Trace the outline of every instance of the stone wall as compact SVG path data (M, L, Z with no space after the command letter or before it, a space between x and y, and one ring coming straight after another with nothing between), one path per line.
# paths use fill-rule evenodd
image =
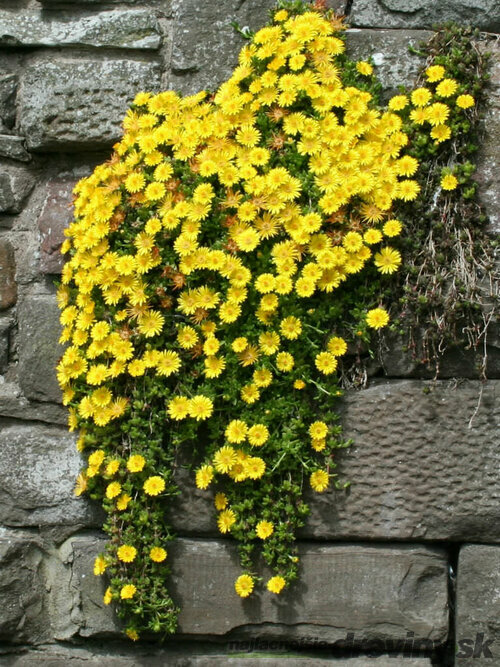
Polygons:
M336 664L350 666L500 665L500 454L498 443L500 376L500 338L488 340L489 381L480 383L471 353L457 350L444 359L440 381L431 382L432 370L415 366L395 345L374 369L368 389L348 394L343 406L345 431L356 443L339 455L340 474L353 482L348 492L333 491L313 500L311 515L301 534L302 574L300 582L276 602L264 597L240 601L231 590L237 568L234 544L219 537L210 508L187 474L179 478L183 491L170 515L180 537L174 547L172 589L182 607L179 635L162 646L123 642L118 621L102 602L103 583L92 574L92 563L102 541L99 509L71 493L80 465L53 370L61 353L54 281L62 266L58 251L64 228L71 220L71 190L76 181L104 159L119 136L121 119L136 91L174 88L188 94L202 87L213 88L230 73L242 42L231 26L232 21L255 28L265 22L272 0L2 0L0 11L0 660L1 666L140 665L210 666ZM354 57L374 56L386 95L415 75L419 60L408 55L407 47L427 37L434 23L451 20L476 24L495 56L487 134L478 175L492 235L500 230L500 45L500 5L494 0L330 0L330 6L349 15L348 49Z

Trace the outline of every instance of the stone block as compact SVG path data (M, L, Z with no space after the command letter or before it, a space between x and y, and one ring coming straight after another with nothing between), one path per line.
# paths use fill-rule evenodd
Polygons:
M266 591L242 600L234 592L234 582L240 573L235 544L230 540L177 539L170 548L172 596L181 609L179 620L179 638L211 636L216 637L274 639L316 644L321 641L326 644L355 649L398 650L395 642L407 639L408 633L414 633L415 639L427 639L427 651L446 642L448 613L447 592L447 562L444 550L411 545L389 547L360 545L300 544L301 574L299 582L275 599ZM103 549L104 541L85 538L71 538L72 577L73 598L79 601L80 618L73 614L79 626L79 635L91 637L116 632L117 626L110 609L102 605L103 583L92 575L93 559Z
M375 73L383 87L385 99L398 92L398 86L403 85L411 86L416 77L419 68L422 64L422 59L409 52L408 46L417 47L423 41L427 41L431 35L430 31L418 30L368 30L351 29L346 32L346 41L347 53L353 60L365 60L371 56L375 65Z
M2 170L0 173L0 213L17 213L21 211L26 198L33 188L35 184L34 178L25 170L21 168L9 167L9 168L2 166Z
M120 125L126 110L136 93L143 90L159 91L161 68L157 62L128 58L107 58L103 60L96 58L54 58L43 56L32 61L26 68L23 75L19 95L19 122L22 133L26 136L29 150L91 149L113 145L121 135Z
M413 28L431 28L435 25L450 22L455 22L459 24L470 24L486 31L497 33L500 29L500 6L496 0L442 0L438 2L431 0L378 0L353 0L349 17L350 25L359 27L408 29Z
M2 454L0 461L0 522L9 526L78 525L91 525L95 518L95 510L84 500L75 497L73 493L76 478L81 468L81 460L75 446L75 438L66 429L37 423L33 424L14 422L5 422L0 433L0 450Z
M461 547L458 561L456 603L456 638L457 644L455 662L456 667L468 667L500 664L500 546L492 546L468 544Z
M3 375L7 369L9 357L10 333L12 322L7 318L0 318L0 375ZM0 396L5 383L0 383Z
M26 151L25 144L25 140L23 137L11 135L0 135L0 157L2 157L25 162L29 161L31 158L30 154Z
M21 13L7 10L0 10L0 46L34 47L45 46L85 46L142 49L159 49L161 42L161 36L156 16L152 11L144 9L119 9L121 10L101 11L86 15L76 15L63 11L54 13L31 10L26 10Z
M61 402L61 394L56 375L56 366L63 352L63 348L58 342L61 329L59 322L60 313L54 296L39 295L31 297L27 297L20 303L18 312L19 330L19 383L24 394L28 399L44 401Z
M60 252L61 245L65 238L64 230L72 220L72 208L74 181L60 180L48 182L46 196L38 222L41 240L40 269L42 273L53 274L60 274L64 263L64 259Z
M365 390L349 392L338 406L341 411L345 437L354 439L354 445L335 454L339 480L352 482L346 491L331 490L321 494L308 493L307 498L311 511L300 536L313 539L455 541L500 542L500 481L498 476L500 453L498 448L500 381L440 381L394 380L373 385ZM211 493L196 490L192 472L177 473L182 493L174 500L168 513L178 534L217 535Z
M3 574L0 578L0 641L34 643L47 639L47 619L45 614L43 580L41 575L42 567L42 551L39 541L31 536L23 535L0 528L0 570Z
M12 73L8 73L0 76L0 127L10 128L14 125L16 113L16 103L15 105L18 80L16 75Z
M67 408L53 403L29 401L24 397L18 384L11 381L0 382L0 416L31 421L37 421L52 424L67 425ZM0 345L0 355L3 354L7 355L7 350L3 350L2 343L7 347L8 339L2 337ZM0 331L3 331L2 326L0 324Z
M231 24L236 22L243 28L248 27L254 31L267 23L268 11L275 6L275 0L255 0L251 3L234 0L221 0L216 3L193 0L174 0L172 5L174 21L171 68L172 72L171 83L173 88L185 94L192 94L203 89L214 90L231 75L233 68L237 64L238 54L245 42Z
M6 239L0 237L0 310L4 310L15 304L17 299L17 288L15 280L15 257L14 250L10 242Z

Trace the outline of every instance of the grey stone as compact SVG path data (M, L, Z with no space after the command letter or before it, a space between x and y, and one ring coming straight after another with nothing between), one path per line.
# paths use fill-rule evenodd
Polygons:
M125 647L111 653L97 645L90 650L79 646L66 647L61 645L37 647L22 656L6 655L3 659L2 666L7 667L65 667L69 665L77 667L136 667L140 665L146 667L230 667L273 667L282 665L286 667L305 667L309 664L315 667L387 667L388 656L353 657L349 658L322 657L304 650L297 654L286 651L284 647L275 654L271 649L261 653L254 651L244 652L238 650L239 655L235 656L207 646L199 646L199 641L189 649L183 650L172 647L165 649L148 649L134 646L134 651L125 652ZM431 667L431 660L425 657L413 658L397 657L390 655L390 667ZM273 643L263 641L264 645Z
M9 240L0 237L0 310L7 309L16 303L17 297L17 288L15 280L15 259L14 250Z
M483 129L484 133L481 143L477 161L477 169L475 177L479 184L479 194L480 200L485 207L489 220L488 231L493 235L500 234L500 46L497 40L481 44L482 50L491 53L490 85L488 91L489 105L485 112Z
M61 402L61 394L56 375L56 366L63 351L62 347L58 342L61 329L59 322L59 311L54 297L50 296L41 295L25 298L19 305L19 383L24 394L28 399L57 402Z
M467 667L500 664L500 547L468 544L461 547L459 554L457 580L456 632L457 650L455 661L456 667Z
M9 135L0 135L0 156L15 160L26 162L31 160L31 156L26 150L24 137Z
M0 570L2 574L0 581L0 640L12 642L26 642L35 643L40 641L47 640L47 621L45 613L42 571L42 551L38 539L28 536L22 536L15 532L0 529Z
M120 124L125 111L137 92L144 90L157 91L160 86L160 66L157 62L127 58L120 59L110 58L103 60L88 58L61 58L56 60L43 56L28 65L23 75L19 93L20 127L27 140L28 150L59 150L63 148L94 148L112 145L121 136Z
M155 14L151 11L143 9L119 9L121 10L102 11L86 15L75 15L68 12L60 12L55 13L36 11L17 12L0 9L0 45L11 46L78 46L111 47L141 49L159 49L161 42L159 27Z
M251 2L238 0L221 0L216 3L193 0L174 0L172 5L173 9L174 23L171 67L173 72L171 79L172 87L186 94L192 94L202 89L215 90L222 82L228 78L237 62L239 52L245 41L230 24L236 22L243 28L248 27L254 31L267 23L269 10L275 6L275 0L255 0Z
M15 104L18 80L16 74L11 73L0 76L0 127L10 128L14 125L16 113L16 104Z
M14 382L9 381L7 382L0 382L0 416L26 420L38 421L52 424L67 425L67 409L59 405L52 403L29 401L23 396L19 385ZM7 356L8 349L4 350L1 345L5 344L7 348L8 340L6 336L0 345L0 350Z
M23 207L24 201L35 185L34 177L24 169L15 167L2 167L0 174L0 213L17 213L21 211Z
M0 521L5 525L11 526L74 525L91 525L95 518L95 510L85 500L75 497L73 493L76 478L81 468L81 459L75 447L75 438L64 429L39 423L33 424L14 422L7 422L0 432L0 448L2 455L0 462Z
M7 318L0 318L0 375L6 372L9 358L10 332L12 322ZM0 396L1 396L3 385L0 381ZM0 415L1 413L1 407L0 409Z
M40 269L42 273L60 274L64 263L64 258L60 252L61 245L64 240L64 230L69 224L72 218L72 208L74 181L56 180L48 182L46 196L38 222L41 238Z
M375 73L383 87L386 98L396 93L399 85L410 85L415 79L419 68L422 64L422 59L409 53L408 46L417 47L423 41L427 41L431 35L429 31L417 30L367 30L351 29L346 32L347 53L353 60L365 60L371 56L375 65Z
M321 494L307 493L307 500L312 511L301 533L303 538L324 539L466 541L500 542L500 484L498 473L500 462L498 445L500 381L444 381L392 380L373 385L365 390L348 392L338 406L343 416L344 436L355 441L350 448L338 450L335 456L339 481L351 481L351 486L345 491L332 490ZM193 481L194 473L176 470L182 492L173 502L168 514L178 534L217 535L211 493L197 490Z
M274 600L268 592L257 592L245 601L234 592L234 582L241 572L238 563L236 546L230 541L177 539L168 550L172 568L171 587L173 598L181 608L179 619L179 637L231 635L231 639L259 637L290 641L307 638L308 643L324 642L340 646L361 647L377 646L381 652L395 647L392 642L406 638L408 632L415 632L415 639L428 639L427 648L437 647L446 641L448 609L447 598L447 564L444 550L411 545L388 547L345 544L337 545L300 544L299 549L301 564L301 580ZM104 548L104 540L71 539L73 567L71 586L80 589L71 595L80 602L79 633L85 637L117 632L117 626L110 609L102 605L103 583L92 575L93 559ZM355 634L352 642L346 637L347 633Z
M496 32L500 31L500 7L497 0L442 0L438 2L431 0L378 0L353 0L349 17L350 25L361 27L384 28L431 28L436 24L442 24L448 22L455 22L459 24L470 24L486 31Z

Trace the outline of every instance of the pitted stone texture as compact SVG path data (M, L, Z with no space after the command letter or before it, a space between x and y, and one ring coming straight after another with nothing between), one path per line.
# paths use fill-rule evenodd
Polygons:
M26 162L30 160L31 158L30 154L26 151L24 137L9 135L0 135L0 156L15 160Z
M408 47L412 46L417 48L422 41L427 41L431 35L429 31L417 30L356 30L347 30L346 37L347 53L353 60L365 60L371 56L376 66L374 71L384 90L386 98L398 91L398 86L403 84L408 85L415 79L419 68L422 64L422 59L409 53Z
M414 632L416 638L426 638L431 648L446 642L448 617L447 596L447 566L445 553L440 549L409 545L396 548L359 545L329 545L303 544L299 546L301 562L301 579L278 598L272 598L268 592L256 593L244 601L234 593L234 582L241 572L238 562L236 546L230 541L177 539L168 550L172 568L171 583L172 596L181 609L179 620L179 636L229 636L233 638L271 638L292 641L307 637L310 645L319 641L353 648L377 646L379 650L407 637L407 632ZM93 559L103 548L104 540L89 541L79 537L72 540L73 562L72 586L79 586L81 616L79 633L86 637L116 632L117 627L110 609L102 605L103 586L91 576ZM347 638L347 633L353 633L355 638Z
M86 58L53 60L47 57L42 57L28 65L23 75L19 93L20 125L22 133L26 136L28 148L35 150L58 150L63 148L94 148L112 145L121 135L120 125L126 110L137 92L144 90L157 91L160 86L160 67L158 63L144 60L108 58L104 60Z
M28 536L21 536L16 532L0 529L0 570L2 574L0 578L0 641L36 643L48 639L46 611L43 604L44 598L42 571L42 552L39 541Z
M12 325L10 318L0 318L0 375L3 375L7 369L9 357L10 337L10 332ZM6 383L0 383L0 397L3 388ZM0 416L1 414L1 407L0 409ZM0 402L1 404L1 397Z
M436 540L500 542L500 493L498 436L500 415L500 381L439 381L435 383L415 380L392 381L374 385L365 390L348 393L341 405L345 437L354 439L352 447L336 452L338 480L352 482L346 491L333 490L320 494L308 493L307 500L312 511L301 533L302 537L318 539L405 540ZM176 472L182 491L174 501L168 515L179 534L217 535L211 493L197 490L193 480L194 474Z
M172 5L174 19L172 60L171 65L173 73L171 79L172 87L186 94L193 94L203 89L214 90L231 75L233 68L237 64L239 51L245 42L230 23L236 22L243 28L248 27L253 30L257 29L266 24L268 19L268 11L275 6L275 0L220 0L216 2L200 2L196 0L174 0Z
M353 0L349 17L349 21L352 26L378 28L431 28L435 25L450 22L455 22L459 24L470 24L483 30L494 32L500 31L500 6L497 0L441 0L437 2L433 0L371 0Z
M52 13L26 10L22 12L0 10L0 46L80 46L109 47L143 49L159 49L161 42L160 30L155 14L148 10L123 9L119 10L104 11L82 16L64 12Z
M491 53L490 83L488 91L488 97L489 105L485 112L484 123L484 137L481 143L477 163L476 179L479 184L479 197L486 209L489 219L489 230L493 235L500 234L500 45L498 40L492 40L480 45L482 50Z
M59 322L59 310L54 296L39 295L24 298L19 307L18 317L19 321L19 382L24 395L29 399L43 401L61 402L61 392L57 381L56 366L63 352L63 348L58 342L61 330Z
M15 257L14 250L10 242L6 239L0 237L0 310L7 309L16 303L17 297L17 288L15 280Z
M39 647L21 656L7 655L3 657L2 667L109 667L137 667L142 664L151 667L305 667L309 665L316 667L388 667L431 667L431 660L425 657L409 658L393 656L328 658L303 650L297 654L286 652L284 647L273 649L276 643L263 641L262 646L270 645L270 649L262 648L260 653L250 648L248 652L243 648L233 652L240 654L234 657L230 653L221 653L219 649L208 646L198 646L198 642L189 649L183 650L173 646L165 649L142 648L138 646L125 654L124 649L110 653L100 646L95 647L91 650L77 646L69 648L60 645Z
M457 573L456 612L456 629L457 653L455 659L455 667L468 667L500 664L500 546L492 546L468 544L460 548Z
M23 396L19 385L14 382L7 381L0 383L0 416L33 421L39 421L51 424L67 425L68 417L67 408L53 403L29 401ZM2 338L7 347L8 339ZM4 353L6 357L9 349L4 349ZM3 330L1 324L0 330Z
M57 180L47 183L47 193L38 222L41 239L40 268L42 273L55 274L61 273L65 261L59 250L64 239L64 230L69 224L72 218L72 208L74 181Z
M0 75L0 128L11 128L14 124L16 112L16 106L15 104L18 80L16 75L12 73Z
M33 188L35 184L33 176L20 167L5 167L0 164L0 213L17 213L21 211L26 198Z
M0 431L0 450L3 454L0 458L0 523L10 526L75 525L89 525L95 518L95 508L90 508L89 504L80 498L76 498L73 493L76 478L81 468L81 460L75 446L75 439L66 429L37 423L32 425L9 421Z

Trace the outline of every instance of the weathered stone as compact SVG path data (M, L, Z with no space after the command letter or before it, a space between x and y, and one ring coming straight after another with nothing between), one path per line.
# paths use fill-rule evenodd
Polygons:
M186 94L191 94L203 89L215 90L221 83L229 77L237 61L239 51L244 44L244 40L231 24L235 22L243 28L258 29L267 22L269 10L275 6L274 0L255 0L251 2L242 2L238 0L220 0L216 3L193 0L174 0L173 5L174 22L172 60L172 87Z
M442 24L448 22L455 22L459 24L470 24L486 31L496 32L500 31L500 7L497 0L442 0L438 2L431 0L383 0L353 0L349 17L350 24L354 26L378 28L431 28L436 24Z
M137 92L144 90L157 91L160 86L160 65L155 62L126 58L122 59L110 58L103 60L87 58L62 58L54 61L46 56L30 62L23 75L19 93L20 125L22 133L26 136L28 148L35 150L58 150L63 147L82 148L92 148L112 145L121 135L120 125L125 111Z
M7 318L0 318L0 375L6 372L9 357L10 333L12 322ZM0 380L0 397L4 384ZM0 409L0 415L1 413L1 407Z
M7 422L0 431L0 450L2 454L0 461L0 522L9 526L33 526L59 524L64 525L90 525L95 519L95 510L84 500L75 497L73 493L76 478L81 468L81 460L75 446L75 438L62 428L38 424L29 425L16 422Z
M24 201L35 185L34 178L25 169L10 167L1 169L0 176L0 213L17 213L22 210Z
M10 128L14 125L16 112L16 106L15 104L17 88L17 76L11 73L0 76L0 127Z
M61 272L64 262L64 258L60 252L61 245L64 240L64 230L71 221L74 181L55 180L47 183L47 193L38 222L41 239L40 269L42 273L57 274Z
M14 250L10 242L6 239L0 237L0 310L4 310L15 304L17 299L17 288L15 280L15 259Z
M19 304L19 383L24 394L28 399L57 402L61 402L61 394L56 375L56 366L63 350L62 346L58 342L61 329L59 322L59 311L54 297L41 295L26 298Z
M102 0L39 0L41 5L44 6L50 7L50 8L62 6L67 7L75 4L78 8L82 5L88 5L103 4ZM124 5L137 4L143 0L107 0L106 5L122 4ZM154 4L153 2L148 4Z
M339 480L352 482L347 491L331 491L320 494L307 494L311 513L300 535L317 539L436 540L500 542L500 508L497 500L500 494L498 437L500 382L448 381L427 382L413 380L393 381L373 385L365 390L348 393L341 404L345 438L353 438L355 444L335 455ZM173 504L168 514L179 534L217 534L210 495L195 489L193 474L185 471L179 476L182 491Z
M36 11L15 12L6 10L0 10L0 45L15 46L76 46L81 45L99 47L110 47L144 49L159 49L161 42L159 27L155 14L151 11L143 9L121 9L76 16L70 13L62 11L55 13Z
M151 667L226 667L306 667L308 662L315 667L388 667L388 656L350 657L323 657L325 652L318 654L303 650L298 653L288 652L280 642L262 641L262 646L270 646L261 653L251 649L235 651L239 655L233 656L216 648L191 644L191 648L183 650L176 647L165 649L142 648L138 646L125 653L125 648L111 652L100 646L93 646L92 650L78 646L68 647L61 645L39 647L22 655L4 655L2 663L3 667L64 667L75 667L136 667L140 664ZM426 657L401 657L390 655L390 667L432 667L431 659Z
M352 29L347 31L346 36L347 53L353 60L365 60L371 55L376 66L375 71L387 97L397 92L400 85L410 85L416 77L418 70L422 63L421 59L409 52L409 46L416 47L423 41L427 41L431 34L430 32L419 30L364 30Z
M298 583L275 600L267 593L257 593L247 600L242 600L234 594L234 581L240 573L235 545L229 541L177 539L169 549L172 569L172 595L181 608L179 619L180 636L229 636L233 639L254 637L279 639L290 641L307 638L304 643L315 643L319 641L349 648L371 648L376 646L380 652L398 649L392 642L404 640L409 632L415 633L415 639L427 639L427 651L445 642L447 635L447 565L444 550L408 545L396 548L377 546L300 544L301 577ZM71 539L73 567L71 582L73 599L78 601L80 610L79 633L85 637L117 632L117 626L110 609L102 605L103 584L91 576L93 559L103 549L104 540Z
M455 667L467 667L500 664L500 546L470 545L461 546L459 555L457 581L456 614L456 631L457 653L455 659Z
M0 416L26 420L40 421L52 424L67 425L67 409L60 405L52 403L28 401L22 394L20 387L15 382L0 382ZM7 344L9 339L1 338Z
M4 529L0 529L0 570L2 574L0 578L0 640L12 642L26 642L35 643L39 641L47 640L47 621L43 601L43 580L41 576L42 564L42 551L38 541L29 536L22 536L18 534Z
M0 156L15 160L27 162L32 158L26 150L25 145L25 140L23 137L11 135L0 135Z
M491 53L490 70L490 85L488 91L489 105L485 112L484 121L484 136L481 143L477 161L477 169L475 177L479 184L479 197L486 209L489 219L489 232L493 235L500 234L500 46L497 40L481 44L483 50Z

